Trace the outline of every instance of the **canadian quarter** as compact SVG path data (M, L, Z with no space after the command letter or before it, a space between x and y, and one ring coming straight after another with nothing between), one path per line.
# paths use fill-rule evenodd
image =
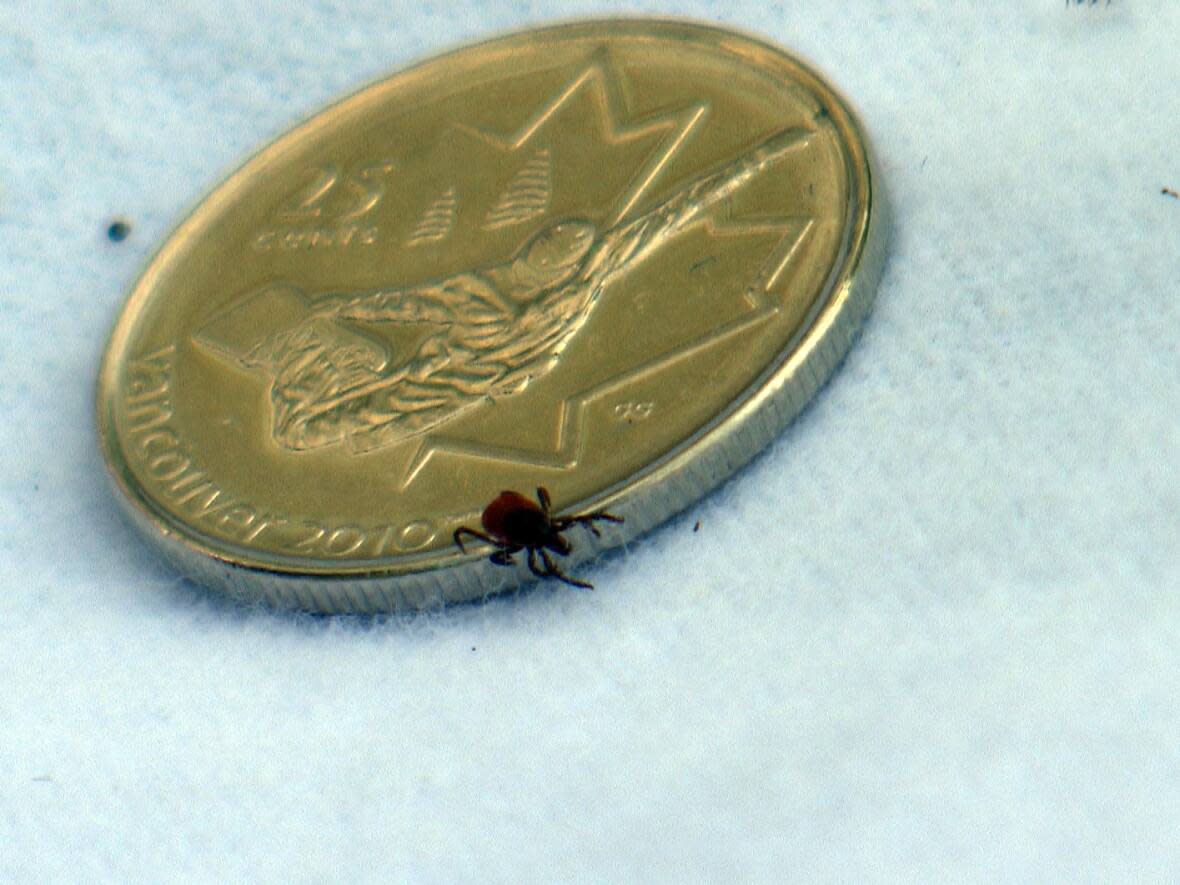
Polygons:
M215 189L168 239L135 285L112 334L97 386L100 439L116 489L134 523L188 575L240 598L317 611L389 611L468 600L517 585L528 571L492 566L484 549L461 554L451 537L503 489L549 488L558 512L610 509L627 520L596 537L573 528L574 552L565 567L652 528L718 484L779 433L835 369L867 311L881 270L885 224L879 189L861 129L845 102L802 61L754 37L685 22L629 20L573 23L506 36L439 56L360 90L272 142Z

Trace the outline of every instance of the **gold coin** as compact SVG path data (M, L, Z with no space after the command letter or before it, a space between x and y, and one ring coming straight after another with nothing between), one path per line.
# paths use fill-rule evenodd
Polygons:
M116 488L135 524L190 576L246 599L321 611L386 611L469 599L514 586L551 561L564 570L663 521L730 475L781 430L832 372L868 309L880 271L884 225L879 192L861 130L846 103L800 60L755 38L696 24L632 20L569 24L507 36L445 54L375 83L314 116L258 153L209 195L162 247L132 290L109 344L97 387L100 437ZM460 551L452 536L461 525L478 529L485 506L508 488L531 498L539 486L550 490L555 514L608 510L626 521L567 528L568 558L516 552L510 568L491 563L486 542Z

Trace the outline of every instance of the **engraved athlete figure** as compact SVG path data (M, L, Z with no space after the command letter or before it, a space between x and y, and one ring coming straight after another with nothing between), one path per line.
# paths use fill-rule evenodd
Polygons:
M567 219L555 222L529 238L509 261L406 287L304 296L299 290L274 287L252 295L274 329L272 316L293 300L301 301L302 320L256 343L234 342L231 324L224 322L202 336L217 349L234 354L241 365L272 374L273 439L287 449L306 450L346 440L357 452L380 447L426 431L487 400L513 395L553 368L611 282L646 259L715 204L727 198L810 135L810 129L787 129L775 134L735 160L688 183L650 211L601 232L587 220ZM434 330L401 362L391 359L385 346L355 330L358 324L418 324Z

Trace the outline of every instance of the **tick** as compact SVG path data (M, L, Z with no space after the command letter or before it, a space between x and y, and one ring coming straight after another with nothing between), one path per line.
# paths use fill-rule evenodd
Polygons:
M561 534L576 524L584 524L595 537L601 535L594 523L598 521L622 523L623 518L601 511L575 516L557 517L552 514L550 495L544 487L538 487L536 502L515 491L505 490L487 505L481 516L482 532L463 526L455 530L453 537L457 546L465 552L462 536L468 535L491 544L498 549L490 555L490 561L496 565L513 566L515 553L527 550L527 564L533 575L541 578L552 577L572 586L593 590L593 584L572 579L563 573L550 556L550 551L561 556L569 556L572 546Z

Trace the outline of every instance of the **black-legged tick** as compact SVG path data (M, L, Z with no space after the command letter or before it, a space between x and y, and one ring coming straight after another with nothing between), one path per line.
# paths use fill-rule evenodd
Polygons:
M455 530L453 538L457 546L465 552L461 536L468 535L498 547L490 557L491 563L510 567L515 564L513 557L517 552L527 551L527 563L531 573L540 578L552 577L572 586L593 590L593 585L570 578L554 563L549 551L565 557L571 553L572 546L561 534L577 523L585 525L595 536L600 536L595 521L623 522L623 518L601 511L575 516L557 517L552 514L550 496L545 487L538 487L536 503L517 492L509 490L502 491L484 510L481 516L482 532L463 526Z

